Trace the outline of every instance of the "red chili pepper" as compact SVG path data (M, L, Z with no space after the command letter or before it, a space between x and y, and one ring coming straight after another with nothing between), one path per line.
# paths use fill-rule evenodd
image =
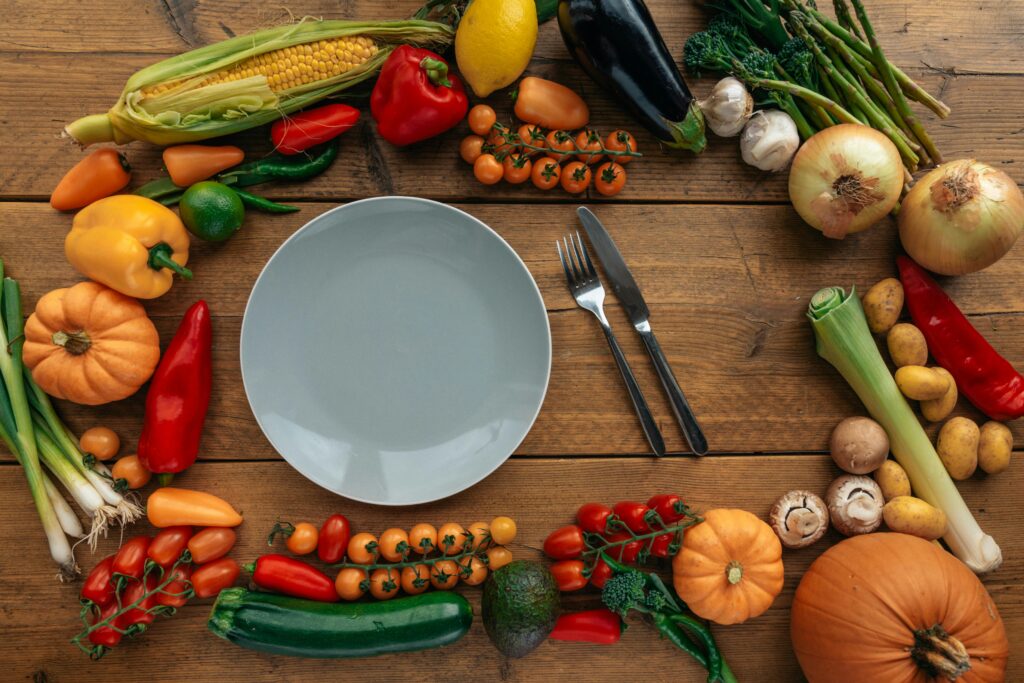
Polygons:
M287 155L299 154L312 147L334 139L354 126L360 116L359 109L343 104L329 104L278 120L271 126L271 138L277 152Z
M147 551L151 541L149 536L136 536L125 542L114 556L112 567L112 574L115 578L121 576L132 579L142 579L147 557Z
M931 355L953 376L962 395L993 420L1006 421L1024 416L1024 377L984 339L942 289L920 266L908 257L900 256L897 260L907 305L914 323L924 335Z
M126 630L135 625L147 626L155 620L156 614L150 610L156 606L156 593L149 594L162 582L157 571L146 575L144 581L133 581L125 589L121 600L122 608L127 608L141 600L138 605L129 609L116 619L116 626L122 630ZM144 629L134 629L139 632Z
M146 401L145 420L137 451L141 463L150 471L156 473L176 473L184 470L194 463L198 452L201 434L210 398L211 378L212 335L209 310L205 301L199 300L186 312L172 341L162 358L150 384Z
M163 529L154 537L147 550L147 557L166 570L176 562L181 556L193 534L193 529L189 526L176 526Z
M111 580L113 571L112 569L115 555L110 555L102 560L94 567L85 580L80 592L80 599L85 604L94 604L100 607L104 607L114 601L115 593L115 588Z
M556 624L549 637L554 640L592 643L606 645L616 644L620 639L622 628L621 618L616 614L605 608L574 613L564 614L557 619Z
M667 524L671 524L682 519L686 516L686 508L680 496L675 494L659 494L650 498L647 502L647 506L658 513L662 520Z
M122 637L122 633L115 629L112 624L101 626L89 632L88 639L93 645L101 646L105 648L111 648L117 645L120 641ZM94 624L112 617L120 608L117 602L113 601L102 608L98 615L91 623Z
M402 45L393 51L383 65L371 95L370 106L380 135L394 145L407 145L436 136L455 126L465 117L468 107L468 99L461 80L449 71L449 65L441 56L425 49Z
M334 514L327 518L321 527L318 538L317 549L318 556L321 561L327 563L335 563L340 562L346 553L351 531L350 524L346 517L340 514Z
M252 575L254 583L261 588L295 597L324 602L336 602L339 598L334 581L321 571L299 560L279 554L269 554L258 558L254 566L245 567Z
M164 587L160 593L156 594L155 599L155 604L176 608L183 606L187 601L190 596L187 592L190 588L189 580L191 576L191 565L187 564L182 564L168 571L173 572L173 580Z

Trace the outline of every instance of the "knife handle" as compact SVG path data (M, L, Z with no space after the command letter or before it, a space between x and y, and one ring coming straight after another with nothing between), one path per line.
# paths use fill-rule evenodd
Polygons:
M650 411L647 403L619 345L610 327L602 322L602 327L613 356L625 382L630 397L639 418L646 437L656 456L663 456L666 452L663 438Z
M658 375L669 398L673 410L676 415L690 448L694 454L702 456L708 452L708 445L705 435L685 397L663 352L648 324L646 329L637 329L651 357Z

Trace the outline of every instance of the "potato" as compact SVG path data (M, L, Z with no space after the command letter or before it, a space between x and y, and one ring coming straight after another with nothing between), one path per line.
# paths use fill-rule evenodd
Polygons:
M878 335L887 332L897 321L901 313L904 303L904 292L901 282L895 278L886 278L872 286L863 297L862 303L870 330Z
M999 422L988 421L980 429L980 437L978 449L978 465L985 472L989 474L995 474L1003 471L1009 466L1010 462L1013 444L1012 434L1007 426Z
M980 431L977 425L970 419L963 417L954 417L944 424L939 432L936 450L951 477L956 480L965 480L973 474L978 464L978 453L980 438Z
M908 476L903 468L895 460L886 460L874 473L874 479L882 491L884 499L888 501L897 497L911 496L911 488Z
M943 511L918 498L907 496L898 496L888 501L883 508L883 518L889 529L896 532L910 534L929 540L936 540L945 534L947 525L947 517Z
M895 381L901 392L908 398L921 401L939 399L943 397L948 391L950 382L947 376L940 373L932 368L913 365L897 368L895 375Z
M958 397L958 392L955 380L951 374L945 369L935 365L932 369L947 377L949 382L949 387L945 395L941 398L928 401L922 401L920 404L921 411L926 420L933 422L939 422L945 419L955 408Z
M888 349L893 363L897 368L911 365L922 366L927 362L928 354L927 344L923 334L917 327L909 323L898 323L889 330L886 338Z

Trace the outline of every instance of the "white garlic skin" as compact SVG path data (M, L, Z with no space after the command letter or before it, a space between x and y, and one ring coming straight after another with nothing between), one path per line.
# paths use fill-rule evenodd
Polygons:
M756 112L747 123L743 130L740 140L741 157L747 164L764 171L777 172L787 168L800 145L800 138L795 124L789 115L780 110L770 109Z
M720 137L733 137L740 133L753 111L753 98L742 83L737 78L727 77L718 82L713 88L709 97L699 102L707 127Z

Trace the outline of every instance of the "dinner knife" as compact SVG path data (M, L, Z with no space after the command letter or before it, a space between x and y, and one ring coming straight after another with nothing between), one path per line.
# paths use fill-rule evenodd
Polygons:
M617 297L623 305L632 324L640 335L651 358L690 448L696 455L705 455L708 451L707 440L675 377L673 372L651 328L649 321L650 312L641 291L611 236L593 212L585 207L578 207L577 213L603 266Z

